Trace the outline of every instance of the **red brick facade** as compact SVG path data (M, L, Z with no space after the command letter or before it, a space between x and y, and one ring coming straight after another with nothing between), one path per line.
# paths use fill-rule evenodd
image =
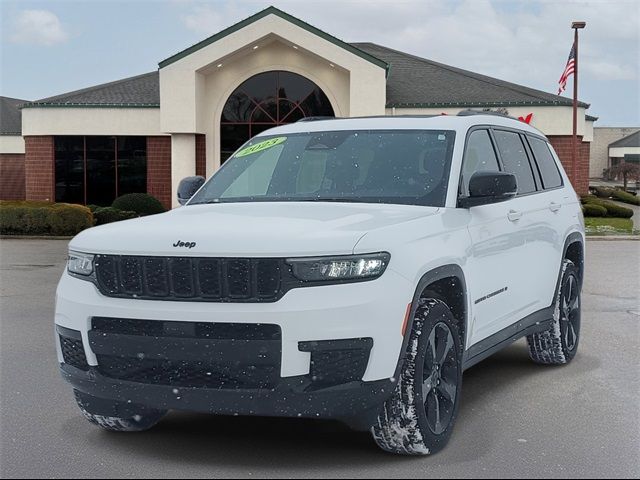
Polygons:
M25 143L25 196L27 200L55 201L54 168L55 168L54 157L55 152L54 147L54 140L53 136L29 136L24 137Z
M25 154L0 154L0 198L55 201L55 184L54 180L55 162L54 138L50 136L26 136L25 141ZM167 208L171 207L172 200L171 181L171 136L152 136L147 138L147 192L160 200ZM572 136L548 136L550 141L558 155L578 194L588 194L590 143L582 141L582 137L578 137L579 143L577 172L573 172L571 161ZM196 163L196 174L206 176L206 142L205 135L196 135L195 149Z
M147 138L147 193L159 199L166 208L171 208L172 199L171 182L171 136L153 136Z
M206 136L203 134L196 134L195 140L196 170L196 175L206 177Z
M0 199L5 200L25 200L25 154L7 154L0 154Z
M572 159L572 136L547 136L550 142L554 148L575 189L578 194L587 194L589 189L589 174L590 152L590 143L581 141L584 139L580 136L578 138L579 145L578 147L577 172L573 172Z

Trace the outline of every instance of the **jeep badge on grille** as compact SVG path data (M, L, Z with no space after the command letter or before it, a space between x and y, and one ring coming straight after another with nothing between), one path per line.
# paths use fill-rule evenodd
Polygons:
M181 247L188 248L190 249L196 246L196 242L184 242L180 240L173 244L173 247L177 247L175 248Z

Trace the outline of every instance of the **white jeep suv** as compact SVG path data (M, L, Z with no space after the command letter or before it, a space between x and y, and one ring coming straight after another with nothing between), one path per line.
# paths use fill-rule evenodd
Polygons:
M55 319L62 376L72 385L79 406L90 421L110 431L140 431L154 426L170 409L223 414L337 419L370 432L384 451L413 455L435 453L446 445L458 412L463 371L520 338L527 337L532 360L542 364L566 364L576 355L580 328L580 298L584 260L584 226L579 201L552 147L540 132L522 122L502 116L469 113L456 116L363 118L302 121L263 132L239 149L209 181L194 176L182 181L178 195L184 206L163 214L88 229L70 241L68 266L58 286Z

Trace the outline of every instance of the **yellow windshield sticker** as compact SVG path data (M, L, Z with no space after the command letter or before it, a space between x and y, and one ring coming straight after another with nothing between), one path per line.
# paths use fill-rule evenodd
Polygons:
M235 157L242 157L263 151L265 150L283 143L287 140L287 137L278 137L263 141L258 143L251 146L247 147L236 153Z

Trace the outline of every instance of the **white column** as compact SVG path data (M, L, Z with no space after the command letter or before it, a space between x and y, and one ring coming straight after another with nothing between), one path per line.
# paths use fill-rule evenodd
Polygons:
M171 156L172 198L172 208L179 206L177 199L177 189L179 184L182 179L188 176L194 176L196 172L195 134L172 134L171 151Z

